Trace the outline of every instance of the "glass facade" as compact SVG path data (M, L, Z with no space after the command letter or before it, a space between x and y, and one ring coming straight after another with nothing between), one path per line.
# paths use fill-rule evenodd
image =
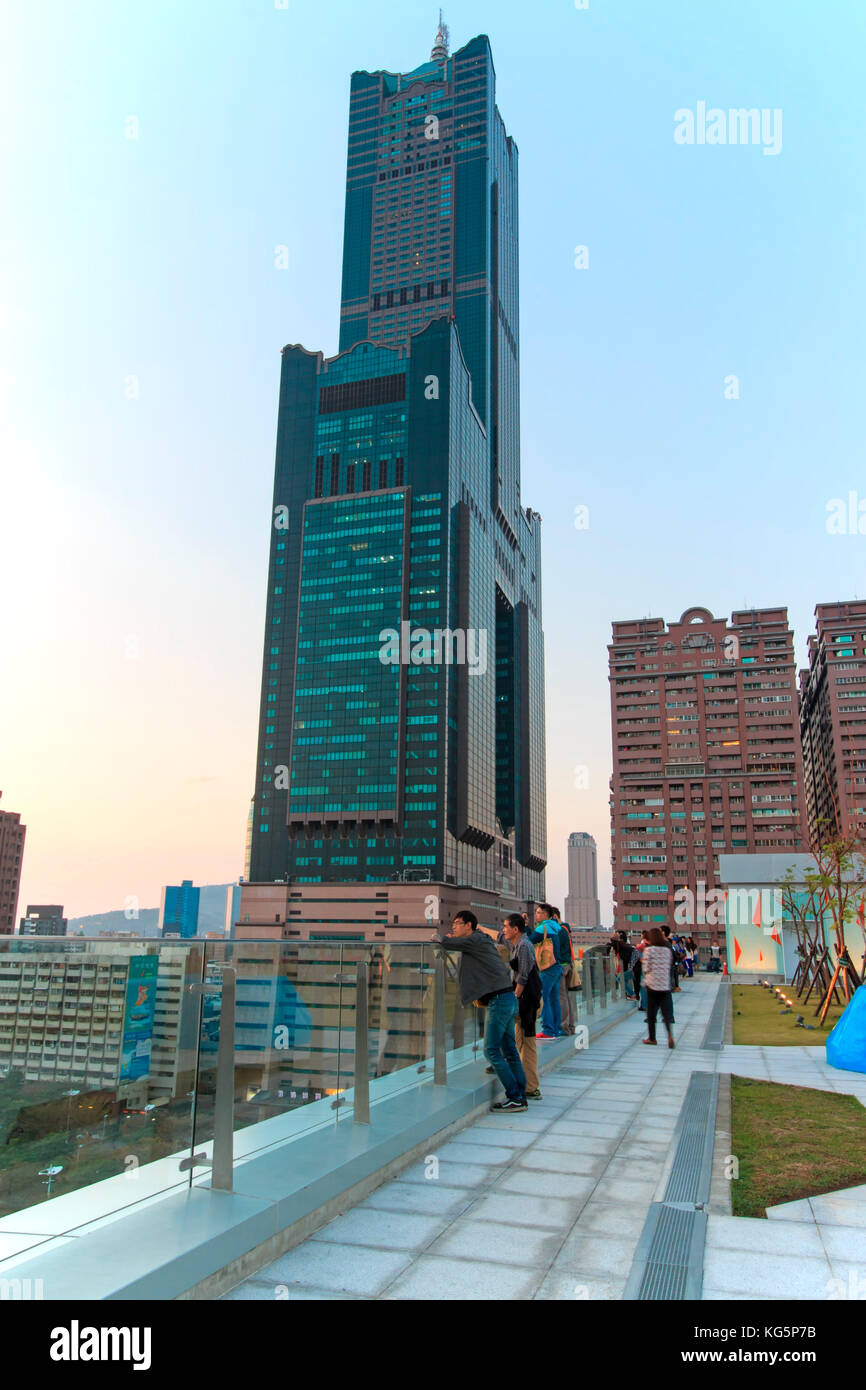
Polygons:
M495 107L495 77L488 40L482 37L407 74L353 73L351 85L340 351L332 360L294 345L283 350L258 760L250 860L251 881L380 882L405 874L499 890L508 865L508 889L528 898L542 898L545 843L543 644L540 617L540 518L519 501L517 151Z

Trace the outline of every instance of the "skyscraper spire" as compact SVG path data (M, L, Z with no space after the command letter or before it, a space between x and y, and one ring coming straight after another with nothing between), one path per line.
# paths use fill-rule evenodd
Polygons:
M439 24L433 49L431 52L431 61L440 61L448 57L449 53L449 33L447 25L445 25L443 18L442 10L440 8L439 17Z

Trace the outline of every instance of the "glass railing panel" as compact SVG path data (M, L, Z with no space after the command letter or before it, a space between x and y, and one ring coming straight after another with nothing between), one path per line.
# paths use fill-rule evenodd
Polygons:
M235 1018L232 1054L232 1127L236 1135L235 1156L323 1124L339 1122L354 1075L354 1026L356 965L368 952L363 941L353 942L207 941L205 984L199 1029L200 1053L196 1092L194 1141L197 1152L213 1140L220 1036L222 1029L222 972L226 966L235 971Z
M107 1213L189 1180L178 1166L191 1144L191 1106L196 1053L195 1002L187 987L200 978L204 947L146 939L20 938L0 938L0 1218L103 1183L100 1198Z

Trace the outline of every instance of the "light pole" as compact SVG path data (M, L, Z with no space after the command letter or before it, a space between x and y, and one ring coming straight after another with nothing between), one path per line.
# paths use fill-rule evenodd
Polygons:
M66 1133L68 1139L70 1128L71 1098L80 1094L80 1089L71 1089L64 1092L67 1097L67 1110Z
M54 1180L63 1169L63 1165L51 1165L44 1169L39 1171L39 1176L48 1179L43 1185L47 1185L47 1197L51 1196L51 1187Z

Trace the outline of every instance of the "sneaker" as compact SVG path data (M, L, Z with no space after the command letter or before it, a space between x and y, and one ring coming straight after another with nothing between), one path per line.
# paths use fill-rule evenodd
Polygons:
M495 1069L491 1066L487 1066L485 1069L486 1074L495 1074Z
M653 1039L646 1038L642 1040L645 1045L657 1045L657 1040Z
M532 1092L527 1093L527 1098L535 1100L541 1100L543 1097L541 1092L539 1088L537 1088Z
M504 1101L494 1103L490 1108L492 1112L506 1111L510 1112L525 1111L529 1108L526 1101L517 1102L506 1098Z
M547 1034L542 1032L536 1033L536 1038L542 1041L553 1040L556 1035Z

